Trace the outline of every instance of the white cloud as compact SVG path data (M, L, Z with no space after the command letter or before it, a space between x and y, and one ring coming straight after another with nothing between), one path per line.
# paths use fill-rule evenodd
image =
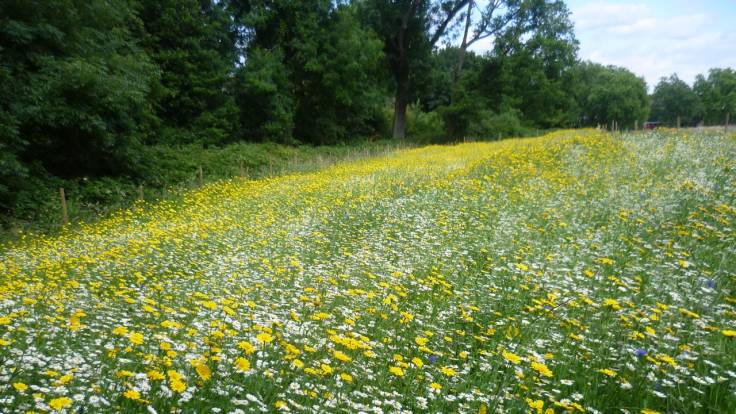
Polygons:
M676 72L684 81L693 82L697 73L706 73L709 68L730 66L736 68L736 29L721 30L714 24L719 18L708 13L673 13L669 10L656 9L649 4L641 3L612 3L597 1L584 3L572 8L577 37L581 40L580 58L602 63L623 66L644 77L651 89L660 78Z

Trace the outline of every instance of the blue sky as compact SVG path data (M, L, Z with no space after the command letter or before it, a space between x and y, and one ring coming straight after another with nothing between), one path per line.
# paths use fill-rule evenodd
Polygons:
M698 73L705 73L712 67L736 67L736 0L708 0L696 1L673 0L629 1L599 0L568 0L567 4L572 13L576 36L580 42L579 58L600 63L624 66L646 79L651 90L662 76L677 73L680 78L691 84ZM482 50L484 45L478 45L477 49Z

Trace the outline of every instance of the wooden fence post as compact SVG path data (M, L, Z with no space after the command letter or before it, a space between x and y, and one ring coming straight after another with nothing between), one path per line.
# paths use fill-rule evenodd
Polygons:
M724 128L724 132L727 132L729 128L730 114L730 112L727 112L726 115L726 119Z
M140 201L144 201L144 196L143 185L139 185L138 190L138 198Z
M239 162L239 174L242 179L245 176L244 163L242 159Z
M639 123L638 119L636 120L635 121L635 131L638 131L639 129Z
M60 195L62 212L62 216L63 224L66 225L68 224L68 217L66 201L64 188L62 187L58 190L60 191Z
M678 115L677 118L677 129L679 130L681 127L681 116Z
M199 185L202 186L203 184L203 170L201 164L198 168L198 175Z
M269 177L273 175L273 163L272 156L269 155Z

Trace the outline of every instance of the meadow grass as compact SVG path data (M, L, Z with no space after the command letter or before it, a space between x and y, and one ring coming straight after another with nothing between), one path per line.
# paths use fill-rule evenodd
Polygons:
M49 236L34 236L0 246L0 412L127 412L418 412L647 413L736 412L736 138L712 132L666 132L614 135L592 130L558 132L539 138L407 149L309 172L255 180L235 179L213 183L174 200L123 210L105 220Z

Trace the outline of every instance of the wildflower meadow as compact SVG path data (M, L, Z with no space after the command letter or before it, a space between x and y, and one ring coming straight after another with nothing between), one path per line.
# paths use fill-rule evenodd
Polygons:
M180 200L138 204L96 223L73 225L54 235L29 235L0 246L0 412L147 413L343 412L348 413L736 413L736 136L713 131L663 131L623 134L581 130L557 132L538 138L405 149L340 164L316 171L252 180L240 178L217 182L187 193Z

